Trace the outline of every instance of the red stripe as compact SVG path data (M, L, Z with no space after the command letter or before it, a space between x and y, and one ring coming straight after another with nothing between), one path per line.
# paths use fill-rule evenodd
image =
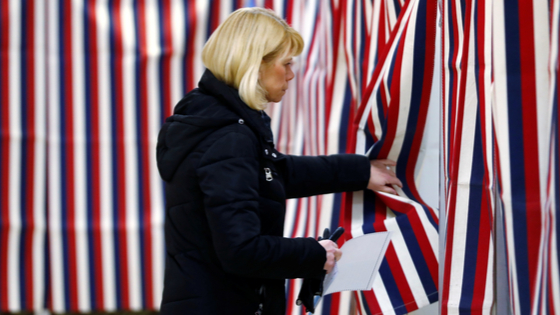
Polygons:
M294 313L295 305L294 295L295 279L288 279L289 283L287 287L288 288L287 292L286 301L286 314L292 314Z
M491 253L489 252L490 248L492 232L491 217L491 212L489 196L490 191L486 189L483 190L480 215L479 223L480 222L477 251L477 258L475 275L474 290L470 310L472 314L483 314L484 298L487 290L492 290L492 288L487 288L486 283L488 272L489 256Z
M163 14L163 36L162 59L162 64L161 68L162 72L161 80L162 94L163 108L171 110L165 113L165 117L169 117L174 104L171 98L171 85L170 81L171 75L171 57L174 53L173 49L172 30L171 6L169 1L163 1L161 10ZM192 72L192 70L187 72Z
M73 93L73 73L72 26L72 0L65 0L64 5L65 9L63 13L64 37L64 52L65 60L62 60L65 64L63 76L65 86L64 95L65 113L63 113L66 130L66 141L65 145L66 165L63 166L66 170L65 174L67 186L65 187L66 191L67 200L65 200L67 209L67 228L68 250L69 288L67 288L70 301L70 311L79 311L78 292L77 260L76 247L75 205L75 188L74 180L75 176L74 171L75 168L74 147L75 142L74 137L73 118L74 114Z
M539 160L537 108L536 81L534 34L533 7L533 3L520 1L519 4L519 25L524 26L519 28L520 54L520 67L521 91L523 118L523 147L525 179L525 190L527 229L528 253L527 251L530 282L530 291L531 297L535 296L536 286L538 268L537 264L539 257L540 232L542 228L541 223L541 209L539 171ZM531 309L535 309L536 305L532 305ZM538 302L531 299L533 304Z
M27 154L25 164L27 174L26 183L26 207L21 211L25 211L27 224L24 228L25 252L24 270L26 271L26 279L25 283L27 299L26 299L27 305L21 306L26 309L33 309L34 295L34 278L33 253L33 237L35 226L34 213L35 187L35 143L36 139L35 122L35 65L34 61L35 45L35 36L34 32L35 22L35 5L34 1L29 1L27 9L26 25L27 31L25 35L27 39L26 47L27 51L26 55L27 59L22 61L27 63L26 86L27 104L22 104L26 109L25 117L27 118L27 130L22 131L28 135L25 140L27 148Z
M331 303L330 314L333 315L339 315L340 301L340 293L333 293L331 296Z
M273 0L265 0L264 7L268 9L274 9L274 4Z
M9 287L8 284L8 244L10 224L9 201L9 173L10 151L10 127L9 122L10 110L9 101L10 97L9 82L9 57L8 52L10 51L9 44L10 19L9 12L9 1L0 1L0 93L1 101L4 105L0 106L1 114L1 131L0 146L2 154L0 162L1 166L0 191L0 209L2 217L2 225L0 228L0 310L5 311L9 311L8 298Z
M122 308L126 310L130 309L129 296L129 291L127 243L126 208L126 184L125 180L126 176L125 155L126 146L124 142L124 116L123 109L124 105L123 84L123 36L121 26L121 5L120 0L116 0L113 5L115 34L114 52L115 64L115 78L114 87L116 104L114 104L116 120L115 133L117 168L117 187L115 187L118 198L116 227L118 231L119 253L120 259L118 268L120 277L121 288L121 296Z
M365 9L366 5L366 1L362 0L362 24L364 27L365 35L364 37L365 43L363 59L361 62L362 67L361 68L362 73L361 80L362 85L360 90L361 92L365 91L368 80L369 74L368 70L370 58L372 58L375 56L370 56L371 36L371 27L373 22L372 18L373 14L369 16L366 15L366 11ZM367 26L367 20L370 20L371 23L369 29Z
M286 6L286 12L284 12L286 19L287 24L291 25L292 24L293 12L294 7L293 0L286 0L287 5Z
M211 15L211 32L212 32L219 26L220 22L220 16L221 0L213 0L213 2L211 6L210 5Z
M186 55L185 70L187 78L186 86L186 90L189 91L196 87L196 79L199 79L194 77L195 73L195 55L194 48L196 44L197 26L197 14L196 1L188 1L188 16L187 23L189 23L187 38L188 43L186 49ZM169 112L165 112L165 117L171 116L171 111L169 108Z
M140 148L142 156L141 162L143 171L141 181L143 183L142 187L141 196L144 206L142 210L144 215L144 219L142 223L142 228L144 240L144 265L145 269L143 270L145 281L144 287L145 305L148 309L156 309L153 293L153 274L151 214L151 187L150 168L151 148L149 142L150 136L148 130L149 123L148 84L147 80L148 74L148 60L146 32L146 24L144 18L146 15L144 2L138 2L138 8L139 32L138 44L140 48L140 96L139 100L140 104L140 132L141 136L140 143ZM169 2L165 2L163 9L165 16L170 16L170 7Z
M92 175L91 179L92 193L92 225L93 229L92 234L93 251L94 255L93 260L93 264L95 279L95 295L96 299L94 309L101 310L105 309L103 289L104 287L103 266L102 262L103 258L102 246L101 221L100 171L99 128L100 124L99 119L99 90L98 83L99 77L98 70L97 47L97 29L96 0L91 0L87 3L89 15L89 25L88 29L89 35L89 44L90 50L89 54L90 62L90 80L91 84L89 87L90 91L91 113L90 117L91 123L91 135L92 139L91 144L91 171Z
M371 313L372 314L378 314L382 312L381 308L378 301L373 289L371 290L362 292L364 297L365 297L367 303L367 307Z

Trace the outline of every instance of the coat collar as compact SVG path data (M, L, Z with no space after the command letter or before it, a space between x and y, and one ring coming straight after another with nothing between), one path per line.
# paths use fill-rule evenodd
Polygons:
M206 69L199 83L199 87L204 93L213 95L224 102L230 109L241 117L249 127L253 129L265 143L273 144L273 136L270 127L270 119L264 111L258 111L251 108L241 100L237 89L234 88L217 79L210 70Z

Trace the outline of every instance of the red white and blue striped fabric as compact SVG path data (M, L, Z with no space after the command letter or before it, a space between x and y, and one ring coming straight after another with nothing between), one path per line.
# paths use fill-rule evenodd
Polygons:
M358 128L355 138L351 140L356 153L367 154L371 158L387 158L397 161L396 172L404 185L398 197L367 191L353 194L352 205L346 205L344 223L353 236L380 231L393 231L392 239L372 291L357 294L359 307L362 314L405 314L436 301L438 297L438 236L437 231L438 213L423 201L416 186L417 174L423 165L420 152L432 90L432 80L435 62L437 2L409 0L403 6L387 44L380 57L356 117ZM378 124L372 124L372 120L378 120Z
M47 280L46 257L46 139L46 83L43 76L46 70L46 56L44 52L45 27L44 1L1 1L0 6L0 184L0 311L16 312L23 309L36 310L43 308L45 297L45 284Z
M445 210L446 224L444 230L440 230L445 236L443 271L443 284L441 290L441 314L456 314L463 310L478 314L490 314L494 297L494 243L493 238L494 196L493 137L491 107L491 1L457 1L443 1L443 109L443 133L445 188Z
M493 114L495 126L499 183L501 201L504 211L504 221L508 268L510 300L514 314L551 314L553 301L558 298L547 294L547 287L555 281L548 275L550 258L548 229L550 216L546 208L549 172L551 116L554 103L550 102L549 67L550 40L549 1L535 0L514 2L495 1L493 10L494 96ZM551 50L557 51L557 46Z

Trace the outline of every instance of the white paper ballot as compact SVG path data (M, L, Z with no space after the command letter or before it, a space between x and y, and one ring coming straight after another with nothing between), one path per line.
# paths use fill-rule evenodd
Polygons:
M323 296L329 294L342 291L370 290L371 289L386 250L390 241L390 232L378 232L360 236L345 242L341 248L342 254L341 258L335 265L332 272L326 275L323 285Z

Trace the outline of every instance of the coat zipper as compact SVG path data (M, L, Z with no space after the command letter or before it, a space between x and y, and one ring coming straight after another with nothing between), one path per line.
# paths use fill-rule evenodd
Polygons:
M266 179L268 181L272 181L273 179L272 174L270 168L264 168Z

